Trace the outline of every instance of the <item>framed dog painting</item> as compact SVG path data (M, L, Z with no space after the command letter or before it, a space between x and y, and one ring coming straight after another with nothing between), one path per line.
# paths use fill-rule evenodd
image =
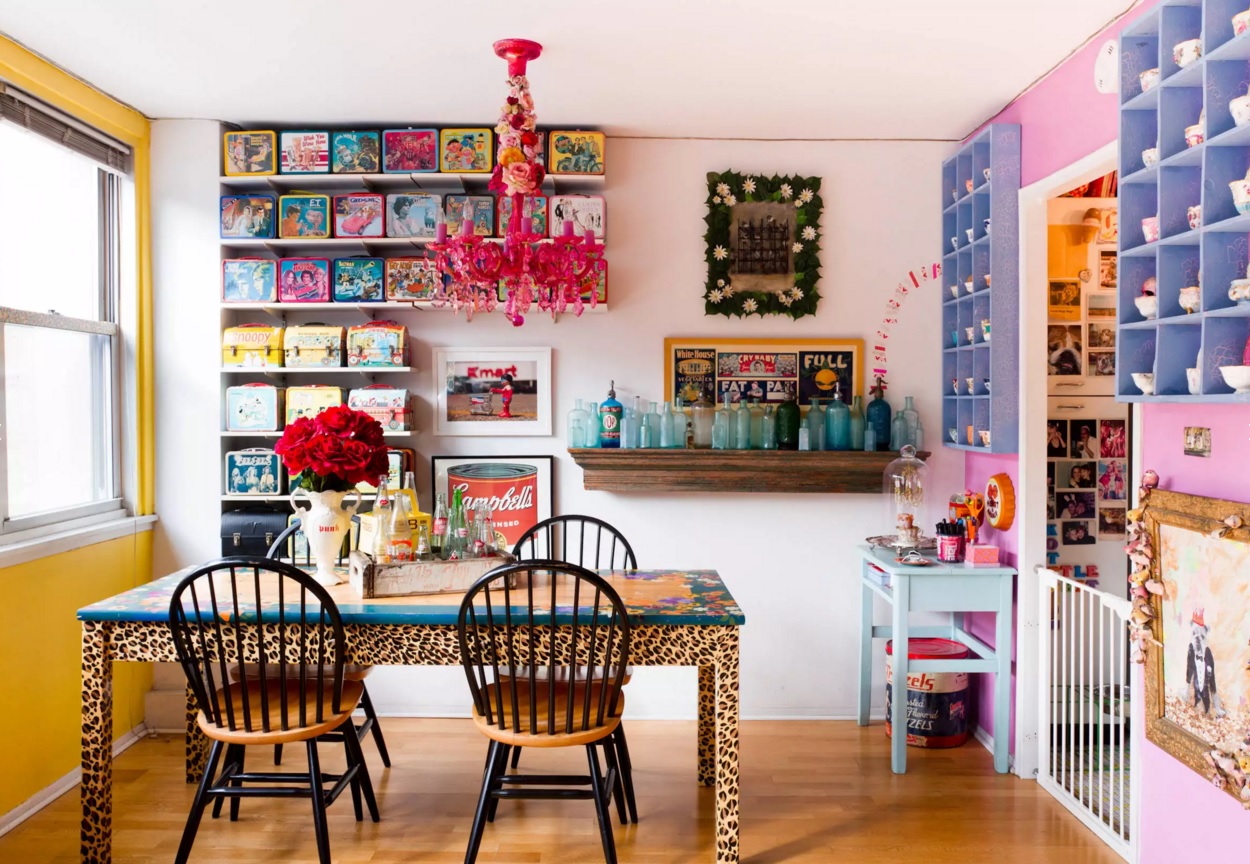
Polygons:
M1151 624L1155 642L1147 653L1145 678L1147 738L1208 779L1214 771L1208 758L1215 750L1237 759L1250 756L1250 604L1245 589L1250 556L1250 505L1155 489L1150 495L1144 517L1153 542L1155 578L1162 582L1164 593L1153 595L1154 618ZM1250 796L1230 782L1226 788L1249 807Z

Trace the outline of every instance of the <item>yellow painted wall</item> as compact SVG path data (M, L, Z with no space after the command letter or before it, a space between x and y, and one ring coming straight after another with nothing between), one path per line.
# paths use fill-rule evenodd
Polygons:
M0 814L6 813L80 765L80 683L81 679L80 626L74 614L78 608L149 581L152 570L152 533L147 531L0 570L0 681L7 709L0 712L0 740L9 742L0 776ZM144 693L151 687L151 664L119 663L114 665L114 736L119 736L143 722Z

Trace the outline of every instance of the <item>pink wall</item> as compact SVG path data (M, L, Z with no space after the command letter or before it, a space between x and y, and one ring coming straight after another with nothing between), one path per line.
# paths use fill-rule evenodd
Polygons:
M1209 782L1144 739L1142 724L1138 723L1133 744L1142 756L1140 864L1175 864L1182 861L1245 860L1246 816L1227 795L1212 788ZM1022 126L1022 183L1028 185L1095 151L1117 137L1116 95L1097 94L1093 85L1093 60L1100 46L1140 14L1140 10L1104 31L1046 78L990 121L1013 122ZM1250 502L1250 406L1210 405L1190 406L1156 405L1143 407L1143 466L1157 469L1165 489ZM1004 471L1017 477L1018 459L969 454L964 462L967 485L977 489L991 472ZM1182 446L1184 425L1204 425L1212 428L1211 458L1185 457ZM1014 529L998 540L1013 553L1018 547ZM982 700L989 695L983 684Z

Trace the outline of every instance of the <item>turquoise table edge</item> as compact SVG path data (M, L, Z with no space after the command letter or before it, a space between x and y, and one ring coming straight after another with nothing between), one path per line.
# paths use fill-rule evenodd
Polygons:
M867 544L860 544L855 548L866 559L871 559L871 563L890 574L903 574L922 577L926 575L974 575L979 574L992 576L1017 575L1016 568L1000 564L992 565L957 562L950 563L937 561L935 555L925 554L925 558L933 563L927 566L920 566L900 564L894 561L895 555L893 551Z
M646 605L632 604L629 590L620 590L633 625L690 626L740 626L746 623L744 614L716 570L647 569L631 571L600 570L600 575L628 583L634 581L659 581L672 584L672 593ZM190 567L79 609L76 615L79 621L112 622L151 622L168 620L170 599L177 584L196 568ZM460 600L446 604L406 604L389 597L383 604L363 600L337 603L345 624L404 625L456 625ZM571 614L564 621L558 606L556 623L572 623Z

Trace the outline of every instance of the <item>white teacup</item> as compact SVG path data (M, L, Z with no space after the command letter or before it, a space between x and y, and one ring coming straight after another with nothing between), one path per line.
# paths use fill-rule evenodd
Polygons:
M1134 302L1140 314L1146 319L1152 319L1156 317L1158 306L1158 300L1156 296L1152 295L1134 297Z
M1133 381L1143 395L1154 395L1154 373L1130 373Z
M1192 367L1186 369L1186 375L1189 393L1191 394L1198 395L1200 391L1200 369L1196 367Z

